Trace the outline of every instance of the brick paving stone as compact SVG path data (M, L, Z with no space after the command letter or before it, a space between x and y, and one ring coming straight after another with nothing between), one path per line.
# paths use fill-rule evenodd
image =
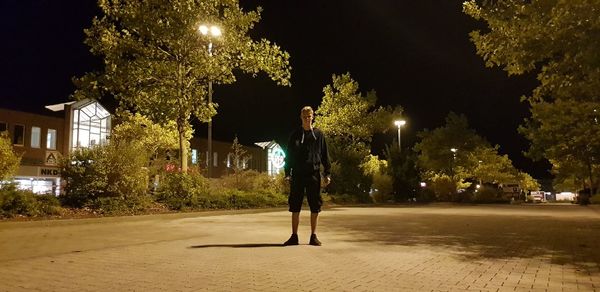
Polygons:
M321 247L307 246L309 213L303 212L301 217L300 246L290 247L275 246L289 237L289 212L268 212L214 212L92 219L24 222L0 222L0 291L598 291L600 284L600 251L596 248L580 248L600 241L600 211L578 206L474 206L433 205L365 208L338 208L324 211L320 218L319 237L325 244Z

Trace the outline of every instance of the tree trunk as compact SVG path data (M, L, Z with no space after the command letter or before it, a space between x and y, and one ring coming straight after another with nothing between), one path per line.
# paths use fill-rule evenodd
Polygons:
M188 159L187 147L185 147L185 127L178 122L179 142L180 158L180 162L181 170L183 173L187 173L188 169Z

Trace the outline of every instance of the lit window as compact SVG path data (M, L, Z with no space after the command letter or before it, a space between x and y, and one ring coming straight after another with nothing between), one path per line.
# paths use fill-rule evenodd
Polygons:
M218 166L218 157L217 152L214 152L213 155L213 166L216 167Z
M41 128L37 127L32 127L31 136L31 148L40 148L41 132Z
M57 133L55 129L48 129L47 131L46 144L46 148L48 149L55 150L56 148L56 141Z
M83 147L85 148L106 143L107 141L110 130L110 115L101 105L96 102L92 102L73 109L72 140L71 148L76 148Z
M16 145L20 146L24 146L24 141L25 127L22 125L15 125L14 129L13 138L13 144Z
M198 163L197 151L198 153L197 149L192 149L192 150L191 156L192 164L194 164L194 165Z
M8 124L5 122L0 122L0 132L3 132L8 130Z

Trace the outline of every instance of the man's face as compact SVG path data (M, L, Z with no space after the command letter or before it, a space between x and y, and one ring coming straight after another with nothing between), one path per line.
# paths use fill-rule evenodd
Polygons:
M303 127L307 128L311 125L313 117L313 113L308 111L301 113L301 118Z

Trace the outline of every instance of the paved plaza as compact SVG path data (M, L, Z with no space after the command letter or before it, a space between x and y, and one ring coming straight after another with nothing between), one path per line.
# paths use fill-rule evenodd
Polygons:
M316 247L307 245L310 231L308 211L303 211L300 224L300 246L282 247L281 243L290 236L290 214L284 209L257 211L226 211L110 218L21 222L0 222L0 291L596 291L600 291L600 208L571 205L496 205L490 206L427 205L423 206L347 207L327 209L322 213L318 234L324 246Z

